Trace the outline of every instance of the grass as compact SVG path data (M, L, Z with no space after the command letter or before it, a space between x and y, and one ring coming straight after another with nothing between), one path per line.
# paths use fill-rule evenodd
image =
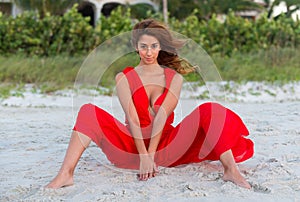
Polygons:
M71 88L74 86L74 82L79 71L83 64L94 66L89 74L84 81L91 80L94 76L97 81L97 86L102 86L110 88L114 85L114 77L116 73L122 70L125 66L129 65L133 66L137 64L139 59L136 53L130 53L118 59L104 69L105 65L99 66L98 59L89 64L84 63L85 56L67 57L69 56L59 56L43 58L37 57L29 57L22 55L0 56L0 97L4 98L9 96L13 93L17 96L22 96L22 86L27 83L33 83L41 92L46 93L52 92L60 89ZM281 49L271 48L273 49L259 51L250 53L236 53L229 57L223 57L218 54L211 56L215 63L223 80L241 82L254 81L280 82L285 83L289 81L300 81L300 50L289 48ZM188 81L199 81L200 77L198 74L191 74L184 77ZM98 75L102 75L101 79L97 78ZM102 57L110 57L108 54Z
M291 48L280 49L276 48L272 48L268 50L263 50L247 54L237 53L228 58L221 57L217 55L213 56L213 58L224 80L230 80L238 82L249 81L258 81L277 82L300 81L300 50L295 49Z
M45 92L49 92L68 87L70 87L73 83L77 73L84 58L82 57L76 57L72 58L68 57L60 56L46 58L34 57L28 57L20 55L15 55L7 57L0 56L0 80L2 84L15 84L34 83L39 87Z

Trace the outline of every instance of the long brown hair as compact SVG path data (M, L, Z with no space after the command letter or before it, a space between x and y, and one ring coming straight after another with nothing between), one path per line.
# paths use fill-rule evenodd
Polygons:
M162 23L153 19L146 19L136 24L133 28L132 35L132 44L136 49L139 38L143 35L149 35L157 38L160 43L161 49L157 59L159 64L163 66L172 68L181 74L186 74L195 71L195 69L189 62L184 59L179 57L176 51L181 48L186 44L186 40L174 38L171 33L167 27Z

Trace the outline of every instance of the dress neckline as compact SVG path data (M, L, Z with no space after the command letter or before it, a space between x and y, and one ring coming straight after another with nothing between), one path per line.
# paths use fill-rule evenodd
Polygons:
M165 94L167 85L166 72L166 68L163 68L164 72L165 81L165 85L164 88L163 93L162 93L157 97L153 103L153 106L151 106L151 103L145 88L145 86L142 81L140 77L137 72L136 72L134 68L131 70L133 70L138 78L139 81L143 89L143 91L147 99L148 106L153 110L153 108L156 104L159 99Z

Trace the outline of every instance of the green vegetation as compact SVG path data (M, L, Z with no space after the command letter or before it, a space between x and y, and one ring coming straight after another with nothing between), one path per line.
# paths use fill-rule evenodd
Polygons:
M265 81L274 82L278 81L282 82L295 81L300 81L300 50L292 48L276 48L274 47L267 50L260 50L255 52L247 53L236 53L228 57L220 56L220 54L212 56L215 63L221 75L224 80L229 80L241 82L244 81Z
M18 53L29 55L48 56L53 56L61 54L66 54L71 56L85 54L91 51L100 44L114 36L131 30L132 26L136 21L131 18L131 12L130 8L125 9L120 7L112 11L110 17L106 17L102 16L95 29L88 23L90 19L82 17L78 12L75 6L62 16L55 16L48 13L44 18L40 18L36 13L30 12L26 12L16 18L8 17L0 14L0 54L8 55ZM210 54L215 53L220 53L224 56L229 56L238 52L246 53L263 49L267 50L272 47L281 48L299 48L300 44L300 21L294 21L290 18L282 16L276 20L267 18L267 13L255 21L250 20L235 16L234 11L229 11L225 21L221 22L214 13L209 20L200 20L197 16L200 10L195 10L183 20L172 18L169 21L169 25L173 31L177 32L184 35L198 43ZM148 12L149 17L156 18L161 20L161 16Z
M115 9L107 19L104 15L94 29L88 22L89 18L81 17L75 6L62 16L58 16L47 13L42 18L34 12L26 12L16 18L8 17L0 14L0 83L1 81L0 92L1 97L9 96L13 89L17 96L22 94L22 88L25 83L33 83L43 92L51 92L59 89L71 87L74 83L77 74L86 56L98 45L119 34L131 30L132 26L136 21L132 19L132 12L129 7ZM300 21L294 21L290 18L282 16L276 20L268 18L267 13L256 21L252 21L235 16L233 12L229 11L225 21L221 23L213 13L208 19L199 20L199 10L196 10L182 20L172 17L169 21L169 25L173 31L180 33L198 43L210 54L218 69L223 80L231 80L240 82L247 81L268 81L273 82L280 81L285 82L293 80L300 80ZM121 71L124 66L138 64L138 56L134 53L130 53L115 61L104 73L98 85L110 88L114 83L114 77L117 72ZM189 81L198 81L200 78L198 74L190 74L184 77ZM149 11L146 16L162 20L160 15ZM109 53L104 53L105 57L109 57ZM98 64L93 64L96 69ZM90 77L98 76L95 74Z
M5 89L14 89L18 87L22 86L26 83L33 83L45 93L72 86L78 71L84 58L82 57L57 56L41 58L42 57L30 57L22 55L17 55L13 56L5 57L0 55L0 81L2 82L1 89L1 94L7 94Z
M51 92L59 89L68 88L73 86L78 72L85 58L83 57L57 56L45 57L46 58L36 57L29 57L21 55L6 57L0 55L0 80L5 84L0 87L0 94L4 97L9 95L9 90L20 88L26 83L34 83L43 93ZM288 48L284 49L276 49L272 49L249 53L238 53L234 54L229 57L224 57L219 54L211 55L223 80L240 82L251 81L285 82L292 81L300 81L300 50ZM130 53L115 61L104 73L101 80L98 85L103 86L108 88L112 88L114 84L114 76L126 66L138 64L138 58L136 53ZM200 77L199 74L190 74L184 77L188 81L199 81Z
M204 1L178 0L173 0L169 3L168 7L170 15L175 17L178 19L184 19L189 16L189 14L193 12L194 8L198 10L197 17L200 19L205 19L207 20L211 18L213 13L214 14L228 14L231 10L238 11L257 10L261 10L264 8L263 7L253 1L245 0L208 0Z
M88 19L81 16L74 7L71 11L62 16L52 16L48 13L42 20L36 13L30 12L25 12L15 18L5 16L0 13L0 54L9 55L17 53L25 54L31 56L31 55L40 56L46 56L64 54L72 55L85 53L93 48L93 45L97 43L98 38L94 36L94 30L88 23Z
M54 15L60 15L64 14L66 10L76 3L78 3L82 0L36 0L13 0L16 5L21 8L25 10L30 10L37 11L42 18L48 14L49 13L53 14Z

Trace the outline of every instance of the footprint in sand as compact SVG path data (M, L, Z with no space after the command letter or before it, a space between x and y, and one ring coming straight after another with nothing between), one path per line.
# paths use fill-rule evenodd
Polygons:
M251 186L254 191L254 192L265 193L267 194L271 192L271 191L268 187L258 184L250 182L249 182Z

